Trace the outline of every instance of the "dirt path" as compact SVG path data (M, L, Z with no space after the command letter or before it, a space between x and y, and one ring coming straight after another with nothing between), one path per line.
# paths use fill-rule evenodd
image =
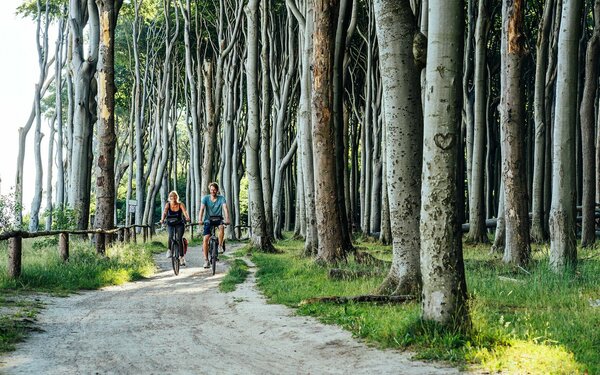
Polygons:
M188 268L183 268L179 276L174 276L164 256L157 257L157 263L164 269L151 279L84 293L65 298L48 298L48 307L39 314L40 327L45 332L33 334L12 353L1 358L0 373L15 374L337 374L456 374L457 370L409 360L407 354L394 351L383 351L370 348L352 338L351 334L336 326L324 325L311 318L295 316L293 310L283 306L266 304L264 298L257 292L253 273L235 292L225 294L218 291L218 285L225 272L225 265L221 263L215 276L200 267L199 248L192 248Z

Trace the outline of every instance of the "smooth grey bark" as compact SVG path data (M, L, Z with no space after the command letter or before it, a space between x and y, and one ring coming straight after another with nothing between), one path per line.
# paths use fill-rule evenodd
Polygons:
M529 225L527 183L525 151L525 126L523 84L521 77L521 71L526 50L524 35L524 16L525 4L523 0L505 1L503 2L502 23L501 54L501 100L500 104L501 120L502 166L502 180L504 184L504 203L506 234L503 261L524 267L528 265L531 254L529 235Z
M71 70L73 75L73 138L70 171L69 195L68 202L76 214L77 229L87 229L89 222L89 214L92 152L91 147L93 125L95 121L95 89L92 84L96 70L100 33L99 27L98 10L94 0L70 0L69 16L72 38ZM87 24L88 33L87 44L89 49L86 56L83 51L84 41L84 35L83 31Z
M532 191L531 201L532 203L532 216L530 232L531 240L537 243L541 243L547 239L544 222L545 218L544 201L544 185L546 132L549 130L550 119L546 117L546 105L545 100L546 78L548 58L548 51L550 42L549 37L552 21L552 12L555 0L547 0L544 4L544 9L540 24L536 48L536 68L534 90L534 104L535 138L533 172Z
M274 211L280 206L273 206L273 182L271 176L271 163L272 157L270 147L272 126L271 123L271 101L270 88L269 65L268 57L269 55L269 40L267 31L270 23L269 16L271 8L271 4L270 0L260 0L260 23L261 41L262 41L260 53L261 71L261 88L262 104L260 116L261 138L261 182L263 193L263 204L265 212L265 223L266 235L273 239L274 235Z
M578 66L577 59L572 58L578 54L582 0L563 1L558 42L558 51L556 89L555 112L553 135L552 186L552 200L549 218L550 234L550 266L553 271L559 273L576 268L577 260L577 254L575 232L576 198L575 175L575 126L577 115L577 98Z
M484 211L484 185L486 122L486 100L488 93L486 85L486 69L487 27L488 17L487 0L479 0L478 14L475 31L475 51L474 74L474 118L473 141L471 160L466 161L471 164L471 177L469 193L469 232L466 236L468 240L476 243L487 242Z
M428 61L426 69L425 133L423 139L423 181L420 229L421 249L421 270L423 286L422 297L422 319L455 329L467 329L470 325L467 301L467 292L463 261L460 225L456 219L456 206L457 194L456 187L458 151L457 140L460 135L459 121L460 117L459 107L463 35L464 23L462 1L430 0L428 43Z
M315 174L313 158L313 144L311 126L311 80L310 73L313 50L313 42L312 38L313 28L313 0L306 0L304 6L304 15L300 14L296 5L292 0L286 0L286 4L293 12L300 26L301 32L303 38L301 64L302 69L300 80L300 100L298 114L298 131L300 139L300 143L299 147L301 158L306 207L305 211L306 215L306 232L304 250L304 255L309 256L316 255L318 247L318 238L316 225L315 206L315 189L314 178Z
M252 235L250 240L253 247L261 251L272 251L271 239L267 236L263 194L261 181L260 158L260 135L258 89L258 18L258 0L250 0L245 8L247 20L247 57L246 61L247 93L247 122L246 164L248 180L249 198L248 208L250 224L252 228Z
M203 156L202 161L201 181L202 185L202 196L208 194L208 184L214 181L213 170L214 157L217 133L218 128L215 122L215 114L213 81L213 62L210 60L205 60L204 63L203 74L203 78L205 97L205 113L206 123L204 129Z
M39 215L42 199L43 170L41 156L41 144L43 135L41 132L42 113L41 104L41 86L45 78L47 61L49 52L48 45L48 31L50 22L48 0L46 2L44 16L42 17L41 1L37 0L37 17L36 42L40 74L38 82L35 88L35 123L34 148L35 173L34 194L31 205L29 229L30 232L37 232L39 224ZM41 25L42 19L46 20L42 31Z
M381 105L382 91L381 79L375 79L374 83L376 87L375 91L377 94L373 103L373 114L379 114L373 118L373 132L372 136L373 144L372 160L371 193L370 202L371 211L369 227L369 232L371 233L380 231L381 221L381 200L382 174L382 156L381 152L382 134L382 117L380 109Z
M383 89L386 94L383 104L386 136L387 185L393 245L393 257L390 272L379 289L381 293L392 294L415 294L421 291L419 222L421 199L421 177L423 137L423 117L421 99L420 75L414 61L413 52L414 35L418 32L416 21L407 1L379 0L374 2L380 57L380 66Z
M502 178L501 179L499 190L499 194L498 213L497 217L495 235L493 244L490 250L491 253L504 253L504 250L506 241L505 208L505 191L504 184Z
M61 211L64 207L65 201L65 174L63 150L64 146L63 139L63 123L62 80L61 72L64 64L63 51L66 38L64 34L65 25L65 19L61 17L58 24L58 37L56 43L55 73L56 81L55 85L56 91L55 107L56 119L57 142L56 149L56 163L57 167L56 180L56 205Z
M290 104L290 98L292 94L292 83L296 76L296 47L294 41L296 39L294 35L291 22L288 22L287 33L287 44L288 48L287 59L287 69L283 83L281 92L275 125L275 142L276 146L274 151L275 167L275 176L273 188L272 210L273 218L273 234L275 238L282 238L283 217L281 208L283 200L284 185L284 175L290 163L284 165L282 162L285 157L284 152L285 141L284 136L284 130L286 117ZM291 147L288 154L292 149ZM295 147L293 153L295 153Z
M45 229L48 231L52 229L52 220L53 202L52 198L53 192L53 172L52 174L53 167L54 145L54 139L56 131L54 126L57 116L55 115L49 124L50 129L50 133L48 143L46 171L46 189L45 193L46 197L45 210Z
M581 132L583 162L582 223L581 245L585 247L593 245L595 241L595 219L596 177L595 142L594 138L596 117L594 108L599 75L600 45L600 0L596 0L594 4L594 17L595 23L592 35L587 44L587 48L585 60L585 79L580 110Z
M195 193L193 199L194 204L191 207L193 213L195 208L199 209L201 202L201 196L200 191L202 190L200 177L200 128L198 116L198 101L197 84L195 76L190 37L191 23L191 13L190 0L185 0L185 9L181 3L181 10L184 21L185 68L186 76L190 93L189 98L190 106L189 113L192 123L192 129L190 141L191 147L190 163L192 164L194 189ZM199 60L195 63L199 64Z
M368 16L368 31L366 40L367 48L366 78L364 87L365 93L365 106L363 115L361 141L361 162L362 164L360 176L361 197L360 202L361 211L360 215L361 219L361 228L364 234L369 234L371 213L371 191L372 185L371 181L372 177L372 162L373 158L372 153L372 129L374 123L371 104L373 99L373 77L374 73L373 62L373 57L374 23L373 18L372 5L369 5Z
M140 225L143 221L143 216L145 185L146 180L144 176L145 165L144 158L143 139L145 132L142 126L142 118L143 114L142 107L143 86L141 74L141 63L138 48L138 44L141 33L140 27L141 21L139 14L139 10L142 0L133 0L134 6L134 14L132 43L133 47L134 61L134 106L133 110L134 114L135 140L136 168L136 200L137 202L135 216L135 224Z
M383 157L382 164L382 190L381 217L381 228L379 240L385 245L389 245L392 244L392 238L390 214L388 194L387 172L388 164L386 156L387 152L386 129L385 113L382 113L382 152ZM383 108L385 108L385 104L383 104Z

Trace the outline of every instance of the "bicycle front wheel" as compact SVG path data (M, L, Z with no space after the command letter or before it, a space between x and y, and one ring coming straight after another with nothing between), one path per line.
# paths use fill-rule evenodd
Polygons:
M178 244L174 244L172 251L172 258L171 256L173 270L175 275L179 274L180 265L179 256L179 246Z
M216 265L218 253L218 246L216 241L212 241L211 246L211 250L210 248L211 254L211 259L212 275L214 275L216 271Z

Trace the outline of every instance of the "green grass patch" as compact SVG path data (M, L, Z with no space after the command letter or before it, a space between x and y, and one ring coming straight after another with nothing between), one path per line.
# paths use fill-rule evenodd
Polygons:
M257 274L259 286L271 302L298 308L298 314L314 316L324 322L340 325L366 341L385 348L410 349L419 359L449 361L460 368L473 367L486 371L504 371L510 373L546 373L551 374L600 373L600 308L590 306L590 301L600 300L600 257L597 250L580 250L580 261L575 275L556 275L548 267L548 248L536 246L531 267L527 272L502 263L499 255L489 255L489 247L465 245L464 250L470 308L473 329L467 334L452 332L420 321L421 307L417 301L398 305L390 304L352 303L341 305L318 303L299 306L301 301L308 298L333 295L346 296L374 293L383 279L383 275L365 277L349 280L332 280L328 278L328 268L319 266L311 259L302 257L303 242L287 239L277 243L279 254L254 253L252 258L259 268ZM358 248L384 260L391 260L391 248L371 241L357 243ZM351 270L365 269L350 256L348 262L340 267Z
M249 273L248 267L245 262L241 259L234 259L230 266L227 275L223 279L219 285L220 291L225 292L231 292L235 290L237 284L243 283Z
M22 273L18 279L8 279L6 262L0 262L0 353L14 349L14 344L22 340L28 331L35 330L35 317L43 305L37 298L36 293L49 293L55 295L67 295L78 290L97 289L104 286L115 285L151 276L156 269L151 254L164 250L162 242L146 244L117 244L108 248L106 256L99 256L90 242L77 240L72 237L70 243L70 257L66 263L60 259L56 238L51 237L40 239L23 239ZM3 240L0 244L0 259L7 259L7 242Z

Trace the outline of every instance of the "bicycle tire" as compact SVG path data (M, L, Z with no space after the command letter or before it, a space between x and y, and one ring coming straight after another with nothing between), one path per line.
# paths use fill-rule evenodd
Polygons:
M180 268L179 253L179 247L175 242L172 251L172 255L171 257L173 270L176 277L179 273ZM177 252L174 251L177 250Z
M216 267L217 257L218 247L216 241L212 241L211 246L211 260L212 274L213 276L216 272Z

